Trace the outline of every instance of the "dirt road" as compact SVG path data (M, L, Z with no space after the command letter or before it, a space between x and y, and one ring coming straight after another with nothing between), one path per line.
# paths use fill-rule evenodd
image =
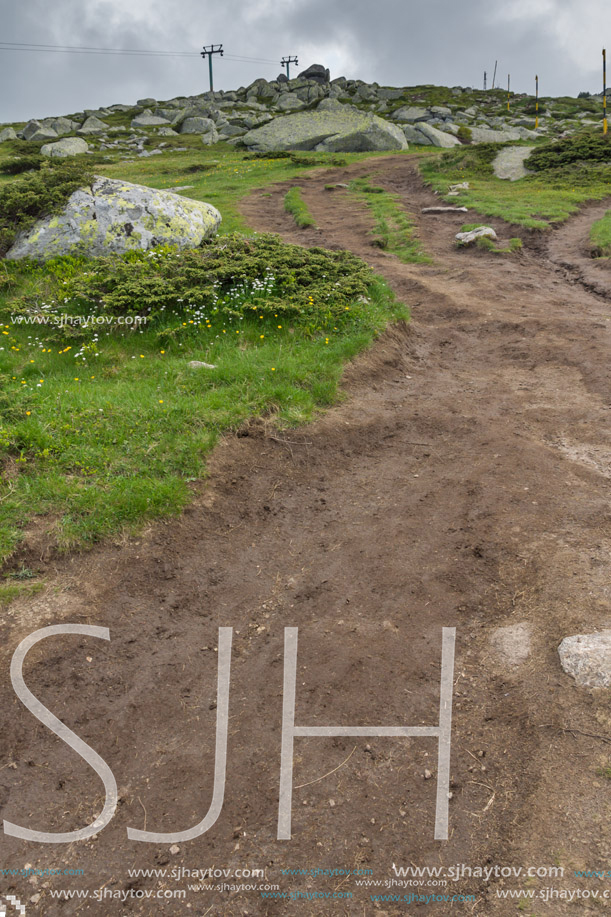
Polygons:
M518 901L498 897L507 891L599 889L600 899L537 899L526 913L579 915L606 912L611 881L575 880L574 869L607 867L610 846L609 783L596 772L611 759L609 696L579 688L560 668L556 649L563 637L611 626L609 570L609 336L609 299L572 255L583 235L578 218L546 239L492 221L501 239L523 234L525 251L513 257L453 249L452 241L465 215L420 215L436 199L423 188L412 160L395 156L333 172L333 182L369 173L376 183L401 195L433 265L405 265L371 245L369 213L343 190L326 191L330 173L311 174L298 182L320 229L299 231L281 208L287 184L251 196L243 205L250 224L305 244L350 249L372 264L413 311L410 327L395 327L346 371L344 401L310 426L286 435L258 422L225 441L214 455L208 480L180 520L153 526L140 538L60 561L44 561L50 586L42 597L14 605L2 631L1 675L4 760L0 762L0 795L6 820L42 831L70 831L91 822L103 804L102 784L89 767L29 714L12 692L7 671L14 647L37 627L67 622L109 627L110 643L82 636L53 637L31 651L24 672L31 691L104 757L117 779L120 801L116 817L96 838L69 845L39 845L3 836L0 867L82 868L83 876L9 880L11 893L42 898L28 905L29 914L282 915L514 915ZM296 714L297 725L435 726L439 717L442 627L457 628L448 841L434 840L437 746L435 738L296 738L291 840L277 841L285 627L299 627ZM200 838L176 845L137 843L126 838L127 827L157 832L183 831L202 820L211 802L214 766L218 629L234 627L225 800L218 822ZM395 867L488 867L490 879L445 877L448 885L363 886L397 878ZM226 891L188 891L186 899L143 899L147 890L170 892L196 884L177 869L225 868ZM125 897L58 901L51 891L103 887ZM240 869L265 869L257 890L238 890ZM554 869L553 877L500 876L505 867ZM371 894L429 895L429 902L372 902ZM281 874L286 870L371 870L361 876ZM138 868L166 870L166 876L129 877Z

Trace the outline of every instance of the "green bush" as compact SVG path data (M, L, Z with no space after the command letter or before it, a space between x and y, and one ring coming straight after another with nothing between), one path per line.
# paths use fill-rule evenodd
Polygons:
M465 125L460 125L456 135L461 142L468 144L472 142L472 129Z
M220 237L195 250L179 251L168 247L89 260L85 267L73 259L59 259L46 265L44 271L56 276L56 296L45 300L50 308L66 313L141 317L162 336L184 333L185 326L193 326L193 331L203 328L223 328L227 321L279 316L311 332L357 321L374 277L371 269L355 256L345 251L335 252L284 244L276 235L260 234L253 238L237 235ZM20 308L31 311L35 303L24 300ZM94 331L78 326L75 334Z
M29 171L36 171L40 169L45 160L41 155L33 154L35 155L22 156L8 160L0 166L0 173L7 175L17 175Z
M580 162L589 162L611 163L611 135L605 135L601 132L579 132L561 140L541 145L534 149L528 161L528 168L537 171L546 171L563 167Z
M31 228L37 220L55 212L61 211L71 194L79 188L92 181L94 177L85 164L61 162L57 164L45 162L38 171L18 180L0 186L0 257L4 256L15 240L18 233Z

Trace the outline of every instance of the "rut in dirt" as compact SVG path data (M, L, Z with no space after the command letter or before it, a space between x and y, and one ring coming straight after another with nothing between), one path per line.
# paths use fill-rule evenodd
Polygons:
M71 847L71 859L101 886L130 888L125 866L212 864L260 867L284 890L309 887L282 876L281 869L331 866L372 869L375 880L388 877L391 864L444 865L594 863L609 849L609 826L595 769L604 760L608 717L597 698L574 686L558 665L557 647L564 636L601 629L609 624L609 306L603 295L568 280L535 238L520 256L502 259L488 253L456 251L451 244L464 215L421 215L420 208L434 202L409 159L391 157L299 180L319 229L298 231L281 208L288 183L251 196L243 205L249 224L304 244L349 249L369 262L412 309L412 323L392 328L345 372L345 400L306 429L270 437L267 425L255 422L216 450L206 486L178 522L153 525L142 538L56 563L51 572L60 591L20 605L3 630L4 738L18 767L0 771L5 818L50 832L80 827L100 806L99 788L87 767L71 757L21 708L7 681L8 659L21 638L43 624L75 620L110 627L111 644L100 646L77 636L33 652L26 677L31 690L100 752L117 777L121 799L118 815L96 840ZM442 627L457 628L449 840L434 840L437 749L435 739L297 738L290 842L277 840L285 627L299 627L296 721L299 725L428 726L438 723ZM128 843L126 827L179 831L203 819L212 794L216 695L216 649L219 626L234 627L226 794L215 827L171 856L166 846ZM367 174L402 198L433 265L405 265L371 245L370 214L343 190L326 191L324 185ZM225 892L205 899L218 914L290 915L295 905ZM472 914L507 914L497 881L458 883L453 890L475 895ZM369 890L352 885L353 901L308 901L308 915L371 913ZM4 838L2 862L50 865L57 858L52 850ZM498 648L497 629L518 624L529 634L529 655L520 661ZM77 913L46 899L46 915ZM123 913L151 913L135 899ZM159 902L155 914L175 914L172 903ZM502 239L514 230L492 220ZM557 902L553 914L575 913ZM444 913L438 904L421 913ZM406 913L385 904L386 914Z

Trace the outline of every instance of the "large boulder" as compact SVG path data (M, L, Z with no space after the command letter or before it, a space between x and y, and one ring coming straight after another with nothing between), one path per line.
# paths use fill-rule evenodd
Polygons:
M65 158L86 153L89 147L86 141L81 138L66 138L56 142L43 145L40 151L43 156L51 158Z
M153 114L150 109L146 109L132 119L131 124L132 128L143 128L161 126L169 126L172 119L170 119Z
M321 83L330 83L330 70L319 64L312 64L310 67L298 74L298 79L314 80Z
M0 143L11 140L17 140L17 134L12 127L8 127L0 131Z
M309 150L339 152L362 152L407 149L407 143L404 133L399 127L372 114L350 110L334 112L317 110L297 113L275 119L267 124L248 132L243 139L245 145L252 150L263 152L287 150Z
M93 257L136 250L146 250L159 244L168 244L184 248L195 248L204 240L215 234L221 221L221 215L212 205L184 198L177 194L98 176L90 187L80 189L72 194L61 214L50 216L38 221L32 229L20 235L5 257L10 260L31 258L42 261L63 255L80 254Z
M181 134L195 134L210 135L214 136L216 132L215 122L208 118L198 117L187 117L182 123L180 130ZM215 140L211 140L210 142L215 142Z
M514 141L522 138L518 130L499 130L497 131L484 128L473 127L471 130L471 140L475 143L501 143L509 141Z
M306 103L297 97L297 95L292 93L287 93L281 96L276 106L276 110L283 112L296 111L304 109L306 107Z
M87 118L77 132L80 135L87 135L100 134L109 129L109 125L101 120L97 117L92 115Z
M450 148L461 144L458 138L449 133L444 132L425 122L417 122L415 126L417 131L425 137L435 146L443 148Z
M423 121L425 121L431 117L427 109L409 106L403 106L393 112L392 117L397 120L413 123Z

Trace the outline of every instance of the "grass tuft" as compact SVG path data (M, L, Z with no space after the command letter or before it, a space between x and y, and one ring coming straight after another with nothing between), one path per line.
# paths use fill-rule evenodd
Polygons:
M284 200L284 209L291 214L296 224L300 228L307 228L317 226L314 219L301 195L302 188L297 187L292 187L286 194Z

